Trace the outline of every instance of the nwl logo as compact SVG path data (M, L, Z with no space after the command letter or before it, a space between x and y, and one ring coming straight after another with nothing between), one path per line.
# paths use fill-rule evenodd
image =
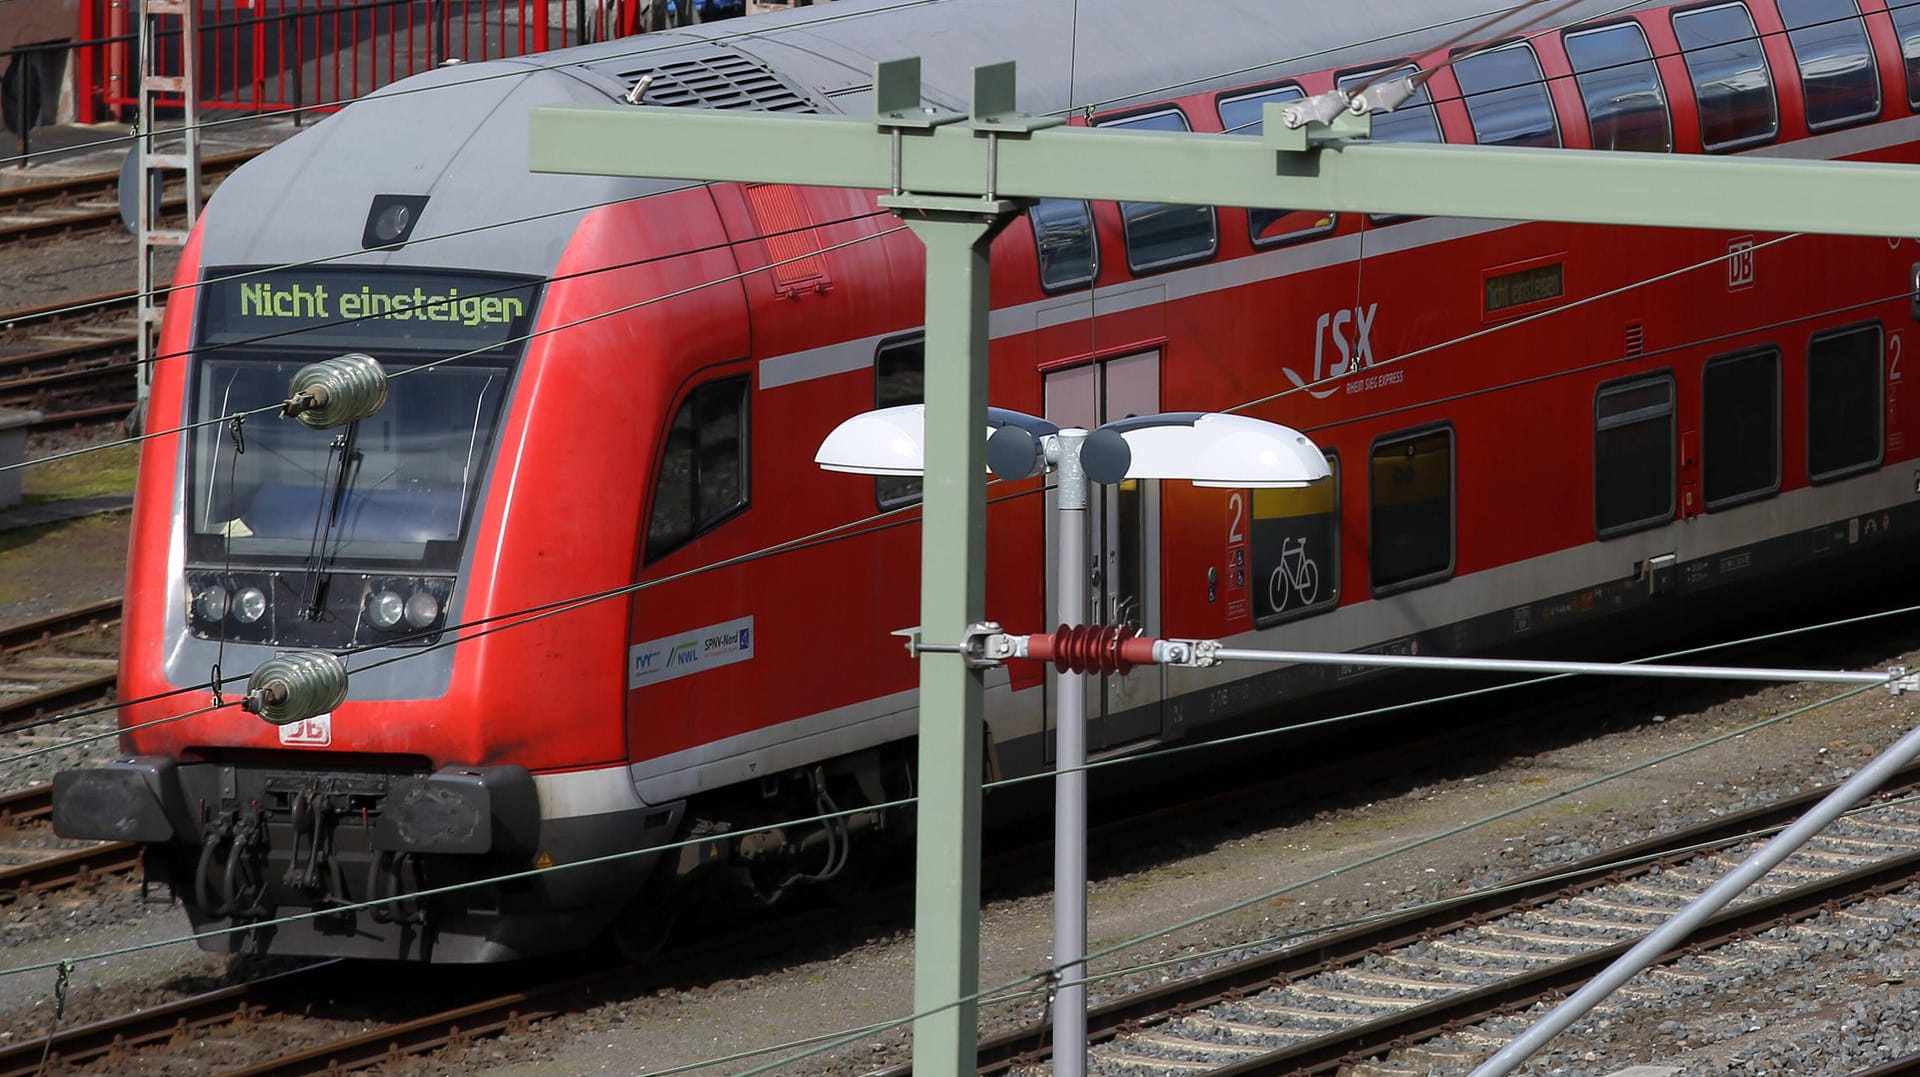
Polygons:
M628 649L629 688L634 689L667 681L754 658L752 616L632 644Z
M1336 384L1320 385L1322 381L1375 365L1369 335L1377 313L1377 302L1359 307L1322 313L1316 321L1312 378L1307 380L1289 366L1282 369L1295 386L1305 389L1316 398L1325 398L1339 390ZM1335 357L1329 362L1327 342L1332 341Z

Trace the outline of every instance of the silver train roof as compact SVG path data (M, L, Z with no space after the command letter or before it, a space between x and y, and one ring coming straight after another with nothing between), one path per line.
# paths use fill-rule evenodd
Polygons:
M352 265L451 266L539 275L551 274L580 215L588 208L669 188L662 180L533 174L527 169L528 113L534 106L618 102L640 76L653 72L646 103L867 115L871 108L870 81L875 61L919 54L927 105L964 110L972 66L1012 59L1018 64L1018 106L1033 113L1120 106L1307 71L1388 60L1441 46L1505 7L1504 0L1347 0L1335 5L1289 0L1210 0L1199 6L1160 0L840 0L832 3L511 59L440 68L385 87L262 155L222 184L210 203L203 233L203 266L277 265L330 257ZM429 195L410 243L396 251L362 251L361 240L372 200L378 194ZM1647 4L1589 0L1558 16L1562 23L1594 18Z

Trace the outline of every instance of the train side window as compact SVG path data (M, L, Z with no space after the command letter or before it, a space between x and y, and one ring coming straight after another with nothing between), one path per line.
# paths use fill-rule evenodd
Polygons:
M1098 266L1096 234L1090 205L1081 199L1042 198L1036 201L1028 213L1035 240L1040 281L1044 292L1053 293L1091 284L1096 275Z
M1454 546L1453 431L1449 426L1390 436L1375 443L1370 452L1369 484L1371 584L1375 596L1444 579L1452 573Z
M1671 21L1694 87L1703 148L1712 153L1770 141L1778 130L1778 114L1770 71L1750 14L1743 4L1735 3L1675 13Z
M644 560L653 562L723 522L747 504L747 378L738 376L719 379L696 387L682 403L668 429L657 480Z
M1462 54L1451 65L1462 92L1476 140L1482 145L1510 145L1554 148L1562 145L1556 119L1536 54L1526 42L1515 42L1495 48Z
M1888 6L1896 31L1899 36L1904 63L1908 103L1920 109L1920 0L1893 0Z
M1816 131L1876 117L1880 113L1881 99L1876 62L1855 0L1777 0L1777 5L1786 27L1799 71L1809 129Z
M1207 259L1217 250L1217 231L1214 211L1212 206L1140 202L1120 202L1120 207L1130 270L1139 273ZM1102 126L1160 131L1189 131L1183 112L1172 109L1104 122Z
M1252 577L1249 583L1254 595L1254 621L1260 627L1336 606L1339 580L1339 457L1326 453L1332 474L1329 480L1298 488L1255 489L1252 493L1251 545Z
M1670 372L1601 385L1595 400L1595 524L1598 537L1609 538L1665 523L1672 518L1675 502L1675 382Z
M1436 112L1427 86L1423 82L1412 96L1392 111L1373 110L1371 140L1378 142L1439 142L1444 141ZM1356 91L1376 80L1414 75L1418 70L1414 65L1408 64L1395 68L1381 68L1347 73L1338 77L1337 84L1343 90ZM1408 219L1399 215L1369 215L1374 223L1387 223Z
M1277 245L1331 233L1337 222L1336 214L1324 210L1247 209L1251 242L1257 248ZM1299 87L1290 85L1232 97L1222 97L1217 103L1223 133L1259 137L1263 131L1263 107L1268 103L1283 103L1303 99L1305 95Z
M1711 512L1769 496L1779 490L1781 450L1780 383L1780 352L1770 347L1711 359L1704 370L1702 438L1702 470L1704 505Z
M1673 147L1671 123L1663 87L1644 29L1632 21L1567 33L1563 40L1587 114L1591 146L1595 149L1669 153Z
M924 402L924 336L917 334L910 338L883 342L875 359L875 404L878 409ZM876 476L875 481L876 500L882 509L893 509L914 503L921 498L923 481L918 476Z
M1810 343L1808 357L1808 469L1811 482L1819 483L1878 468L1883 458L1884 426L1882 359L1884 352L1882 328L1877 322L1843 328L1815 335Z

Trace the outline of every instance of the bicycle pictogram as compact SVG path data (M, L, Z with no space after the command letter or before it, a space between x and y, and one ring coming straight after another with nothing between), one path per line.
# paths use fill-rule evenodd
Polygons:
M1271 573L1269 580L1269 602L1275 613L1286 610L1291 601L1297 597L1301 606L1311 605L1317 598L1319 575L1317 564L1306 554L1306 538L1283 540L1280 562Z

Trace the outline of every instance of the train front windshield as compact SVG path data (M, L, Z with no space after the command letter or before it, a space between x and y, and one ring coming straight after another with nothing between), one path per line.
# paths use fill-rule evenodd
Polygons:
M263 271L229 268L211 271L203 288L198 355L189 420L199 425L193 436L189 505L189 560L304 564L322 558L337 568L402 566L428 571L454 571L517 361L532 325L539 288L524 278L439 271L328 268ZM284 400L297 370L311 362L354 351L378 358L390 377L386 402L375 414L343 427L322 430L271 414L248 417L236 431L227 418Z
M432 367L390 359L384 364L391 379L387 401L378 412L347 427L318 430L272 415L250 417L236 433L218 420L285 397L294 374L305 364L292 358L239 355L231 359L206 359L199 370L194 422L212 422L196 431L191 541L195 561L230 556L235 562L300 561L321 555L341 567L403 563L438 572L454 570L512 370L503 362Z

